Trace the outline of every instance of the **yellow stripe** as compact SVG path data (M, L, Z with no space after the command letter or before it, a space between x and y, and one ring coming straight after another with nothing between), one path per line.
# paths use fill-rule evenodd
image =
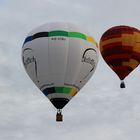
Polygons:
M87 36L86 40L96 45L97 45L96 41L94 40L95 39L89 36Z
M134 47L133 46L133 51L139 52L140 54L140 33L134 32L135 37L135 41L136 43Z
M133 35L129 34L122 34L122 45L125 46L133 46L131 47L135 46L135 36L132 34Z
M70 93L71 96L75 96L77 94L78 90L76 88L72 88L71 92Z
M135 67L136 69L136 66L140 63L138 61L134 59L130 59L130 61L128 62L123 62L122 65L124 66L128 66L134 69Z
M122 38L114 38L110 39L103 41L100 42L100 46L102 46L113 43L120 42L122 41Z
M104 41L100 41L100 49L101 53L103 50L103 46L109 44L119 42L123 41L122 40L122 38L111 38L113 39L109 39Z

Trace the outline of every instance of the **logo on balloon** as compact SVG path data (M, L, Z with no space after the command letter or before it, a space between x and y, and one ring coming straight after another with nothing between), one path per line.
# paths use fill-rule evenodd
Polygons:
M90 72L94 69L95 65L95 61L93 57L94 55L91 54L95 53L93 54L97 53L95 49L91 48L89 48L85 50L83 55L82 58L82 62L84 62L90 64L92 66L92 70L91 68Z
M33 50L31 48L27 48L23 50L23 63L26 69L27 69L28 65L32 63L34 64L32 67L33 70L34 68L36 79L37 77L37 62L35 57L33 53Z
M32 58L28 57L24 62L25 67L27 67L27 65L34 62L35 64L36 60L33 56Z
M36 63L36 59L33 55L32 49L28 48L26 48L25 50L24 48L23 55L24 53L23 57L23 61L25 68L26 66L26 69L29 64L34 62L35 63ZM28 52L28 53L27 54L27 52ZM26 53L26 54L25 55L25 53ZM25 56L26 56L26 57L25 58Z

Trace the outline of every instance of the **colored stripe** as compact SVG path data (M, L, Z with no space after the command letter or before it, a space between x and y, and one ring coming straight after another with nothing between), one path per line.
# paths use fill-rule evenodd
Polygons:
M68 87L64 87L63 89L63 93L70 93L72 89L73 88Z
M79 90L74 87L49 87L51 88L47 88L42 91L46 96L49 94L58 93L67 94L71 94L69 95L74 96L78 91Z
M63 93L63 87L55 87L55 93Z
M86 40L92 43L97 44L96 42L92 37L88 36L87 36Z
M122 45L122 38L121 37L119 38L114 38L108 39L104 41L102 40L100 43L100 44L104 49L104 46L106 46L110 44L121 43Z
M120 59L118 58L126 59L124 58L129 59L130 59L132 55L130 54L124 54L126 55L122 54L113 54L115 55L108 56L104 59L108 62L114 59Z
M134 59L130 59L129 62L122 62L122 65L125 66L132 67L130 68L135 69L136 66L140 64L139 63L138 61Z
M133 52L132 53L132 48L133 47L129 46L125 48L125 46L123 50L122 47L123 46L117 46L115 47L109 48L102 51L102 54L105 59L108 55L109 56L116 54L125 54L123 55L128 54L132 54ZM129 49L126 49L127 48Z
M118 46L122 46L122 43L120 42L117 42L113 43L107 44L103 46L101 45L100 49L102 54L102 51L107 50L105 49L112 48L110 49L117 47Z
M73 37L82 39L86 40L87 37L85 37L87 36L83 34L78 32L69 32L68 35L69 37Z
M68 37L68 32L64 31L50 31L49 33L49 37L56 36L63 36Z
M47 88L48 94L50 93L54 93L55 92L55 88L53 87L49 87L51 88Z
M48 32L40 32L26 38L24 42L24 44L38 38L46 37L61 36L68 37L79 38L85 40L86 40L91 43L96 45L97 44L95 40L91 37L87 36L86 35L79 32L74 32L60 31L52 31Z
M129 62L130 59L126 58L116 58L118 59L113 59L107 62L107 63L110 67L121 66L122 66L122 62Z
M50 93L48 93L48 89L47 88L43 90L44 95L46 96Z
M32 37L33 36L29 36L25 39L24 44L33 40Z
M115 38L121 38L121 35L119 34L115 35L110 35L102 37L101 40L104 41Z
M140 53L135 52L132 54L132 58L135 59L140 63Z
M75 96L77 94L78 90L75 88L72 89L70 94L73 96Z
M38 33L37 33L33 35L33 39L44 37L48 37L48 32L40 32Z

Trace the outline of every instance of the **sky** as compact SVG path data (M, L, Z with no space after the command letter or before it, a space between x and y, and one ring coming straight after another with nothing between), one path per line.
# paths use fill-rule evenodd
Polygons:
M127 25L140 28L140 19L139 15L140 11L140 0L134 0L78 0L26 0L22 1L16 0L0 0L0 140L47 140L45 139L53 140L59 139L64 140L92 140L90 139L99 140L139 140L140 136L139 129L140 131L140 92L139 87L140 67L137 67L125 80L126 84L126 88L122 90L119 87L120 82L118 77L113 72L105 63L101 56L95 73L89 81L81 90L69 103L63 110L64 120L62 123L55 122L56 109L53 106L49 101L32 82L27 75L22 64L21 57L21 50L24 39L31 30L47 22L60 21L69 22L81 25L85 27L95 39L98 43L99 42L101 35L110 27L118 25Z

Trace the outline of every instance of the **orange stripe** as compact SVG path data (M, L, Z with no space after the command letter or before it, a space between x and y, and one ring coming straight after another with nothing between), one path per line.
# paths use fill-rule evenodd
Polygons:
M121 34L118 34L114 35L108 35L102 36L101 41L105 41L110 39L121 38Z
M117 42L108 44L102 46L102 45L101 43L102 50L104 50L111 47L113 50L113 48L118 46L122 46L122 42Z

